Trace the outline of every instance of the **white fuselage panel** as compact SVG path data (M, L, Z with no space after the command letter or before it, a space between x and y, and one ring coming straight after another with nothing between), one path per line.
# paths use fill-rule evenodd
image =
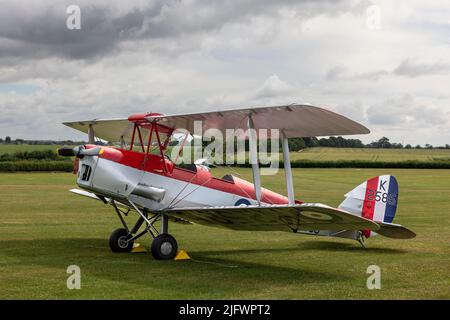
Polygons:
M77 183L81 188L86 189L98 194L113 198L122 199L126 198L143 207L153 210L158 210L175 207L230 206L234 206L239 200L244 199L248 200L250 204L257 204L256 200L238 195L206 187L188 182L141 170L134 168L109 160L94 156L92 157L84 157L80 162ZM139 184L163 189L166 191L163 199L159 202L146 198L132 194L133 190ZM88 170L86 166L91 166L89 178L84 174Z

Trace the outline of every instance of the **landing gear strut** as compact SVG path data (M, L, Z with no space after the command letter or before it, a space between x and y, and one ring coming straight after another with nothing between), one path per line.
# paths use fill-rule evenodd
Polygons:
M114 201L110 201L110 203L114 208L124 228L117 229L111 234L109 242L110 247L113 252L131 252L135 240L147 233L149 233L153 240L150 249L153 257L158 260L171 260L177 255L178 247L176 239L168 233L168 217L162 213L158 213L149 218L148 215L148 211L139 209L133 202L129 201L132 207L136 210L139 215L139 217L135 225L130 230L128 227L122 215L128 216L129 210L126 212L119 209ZM154 227L154 223L159 220L161 220L161 233ZM136 234L144 222L147 224L145 228L141 233Z
M360 230L358 233L358 235L356 239L361 245L364 248L366 248L365 242L364 241L365 239L363 234Z

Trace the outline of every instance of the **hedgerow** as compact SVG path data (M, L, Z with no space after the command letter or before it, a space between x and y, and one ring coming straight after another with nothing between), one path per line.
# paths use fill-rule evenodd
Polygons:
M19 172L42 171L50 171L69 172L73 171L73 163L70 161L53 161L31 160L24 160L22 161L4 161L0 162L0 172Z
M36 150L32 151L19 151L12 153L5 153L0 155L0 162L7 161L33 160L65 160L65 158L58 156L54 150Z

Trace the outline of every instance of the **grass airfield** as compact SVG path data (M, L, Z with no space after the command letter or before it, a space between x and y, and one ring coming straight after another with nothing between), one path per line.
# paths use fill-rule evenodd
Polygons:
M359 160L379 162L388 161L394 162L411 160L418 161L446 161L450 160L450 149L386 149L364 148L338 148L316 147L302 150L299 152L291 152L291 160L302 160L325 161L340 161Z
M176 237L180 248L187 249L193 261L155 261L149 253L111 254L108 245L108 236L120 223L112 208L94 200L71 194L67 190L75 186L75 176L67 173L0 173L0 299L390 299L450 299L450 170L332 169L293 169L296 198L310 202L320 202L336 206L342 201L344 194L366 179L380 174L394 174L400 183L399 208L394 222L404 224L419 234L414 240L395 240L377 236L366 241L368 248L364 249L355 241L278 232L238 232L195 225L170 224L170 233ZM379 291L366 289L367 267L373 264L380 266L382 287ZM74 264L81 268L81 290L67 290L67 267ZM277 176L262 176L263 186L284 194L284 174L281 170ZM233 169L244 178L251 179L251 169ZM146 246L150 245L150 237L142 237L139 242ZM230 171L216 168L218 176ZM132 212L129 221L135 221L136 215Z

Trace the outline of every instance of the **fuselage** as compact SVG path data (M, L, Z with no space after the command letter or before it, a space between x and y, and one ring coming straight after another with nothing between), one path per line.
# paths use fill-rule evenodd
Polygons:
M233 206L257 204L254 187L252 183L231 175L226 175L221 178L214 177L208 167L201 165L191 165L183 167L176 166L168 158L157 155L111 147L102 147L102 150L98 156L86 156L80 159L78 166L77 184L84 189L103 196L118 200L129 199L140 206L152 210L160 210L168 208L184 207ZM263 188L261 200L262 204L288 204L287 197ZM87 149L95 147L94 145L86 145Z

